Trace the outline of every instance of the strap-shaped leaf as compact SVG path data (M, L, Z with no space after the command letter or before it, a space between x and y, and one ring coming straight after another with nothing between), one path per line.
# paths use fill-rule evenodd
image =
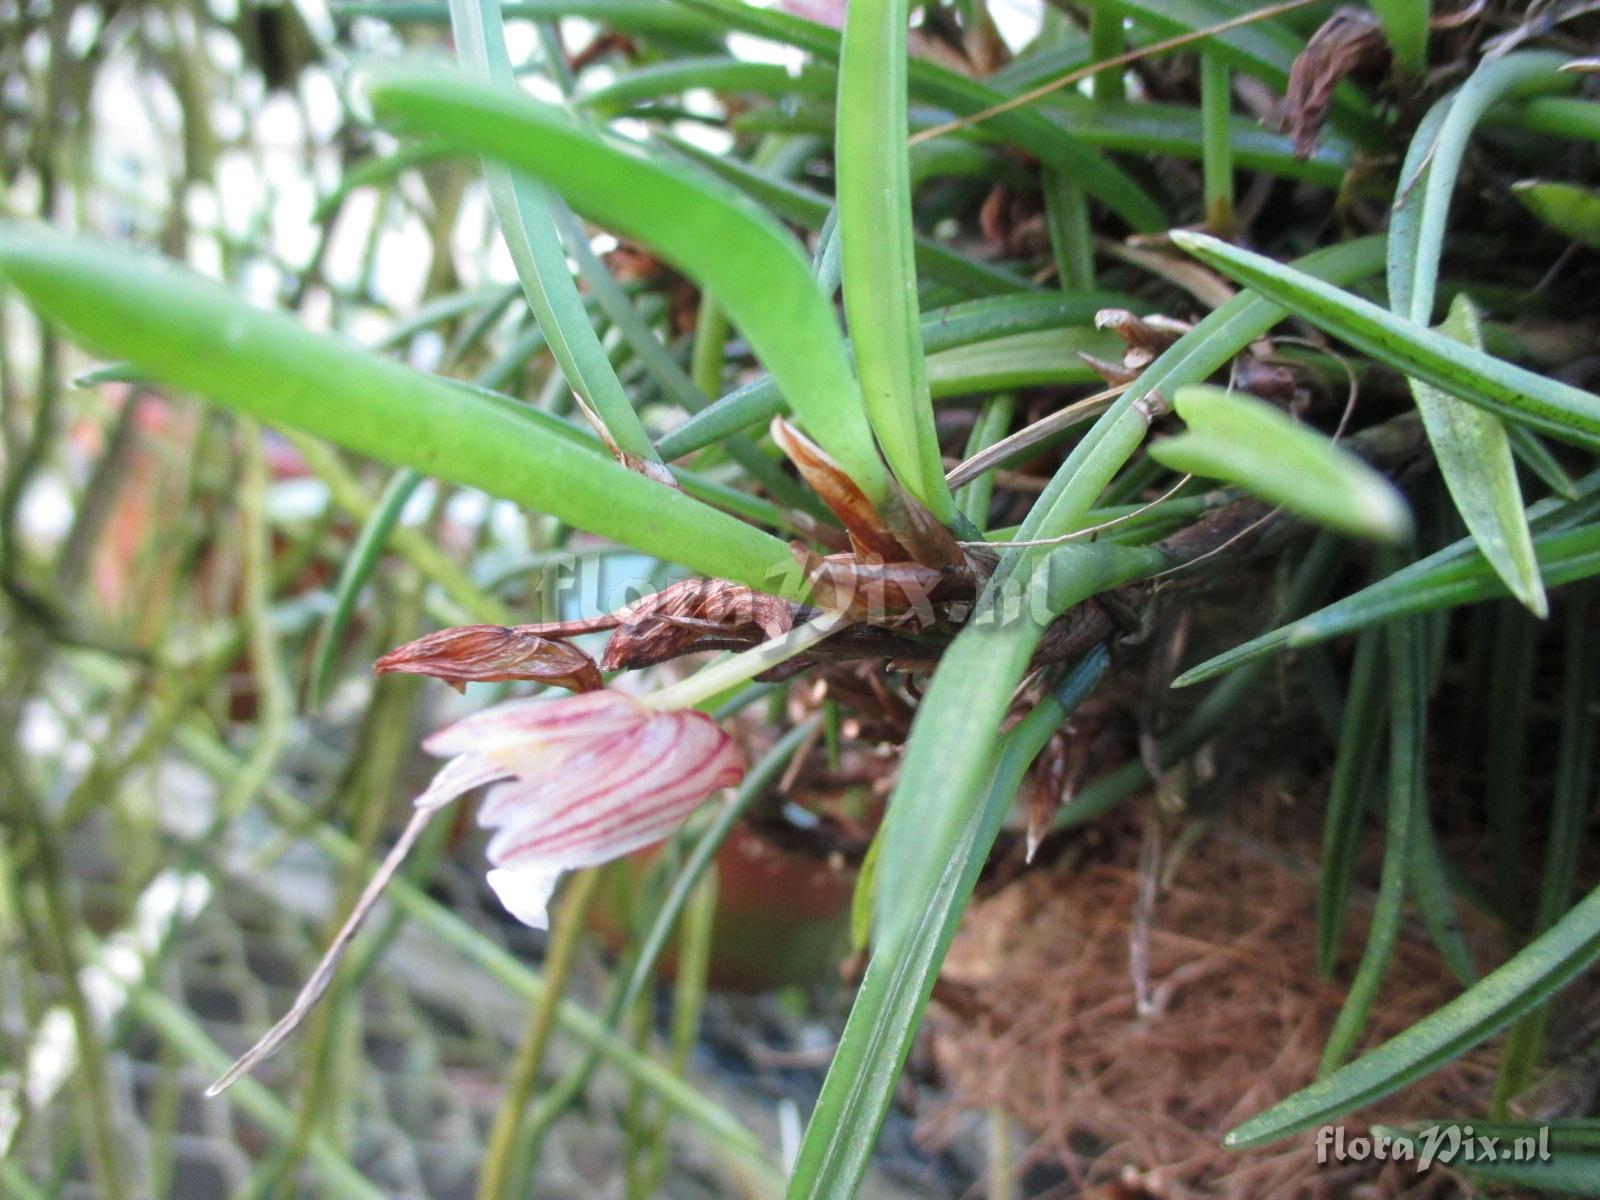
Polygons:
M1087 697L1109 664L1104 647L1094 649L1000 741L983 797L964 822L950 857L940 865L936 888L901 938L877 944L800 1149L788 1192L789 1200L819 1200L853 1195L865 1170L936 977L982 867L1026 770L1062 721Z
M1137 230L1151 232L1165 228L1168 222L1160 206L1128 173L1040 114L1023 109L994 114L979 127L981 135L1017 143L1048 165L1071 175L1085 190L1103 202ZM741 0L677 0L680 4L721 20L730 28L801 48L827 61L836 61L840 52L840 34L829 27L775 8L759 7ZM961 116L989 110L1008 97L980 82L921 59L913 59L905 65L911 95L920 102L939 105Z
M1600 249L1600 191L1568 183L1532 180L1526 180L1513 185L1512 192L1526 208L1545 224L1573 241L1592 249Z
M1402 1127L1373 1126L1374 1135L1391 1137L1406 1145L1420 1168L1426 1158L1428 1166L1444 1165L1465 1178L1541 1196L1566 1195L1593 1197L1600 1194L1600 1121L1579 1118L1544 1122L1491 1122L1475 1120L1467 1127L1457 1119L1411 1121ZM1480 1152L1484 1144L1492 1144L1496 1153L1492 1156Z
M270 423L297 429L392 464L414 466L432 475L509 499L693 570L800 598L787 545L674 489L665 488L609 460L580 431L497 395L417 371L338 338L311 333L283 314L257 310L225 288L166 261L87 239L69 239L33 224L0 223L0 275L43 315L98 352L132 361L151 378Z
M1190 431L1153 444L1148 453L1173 470L1229 481L1262 498L1333 529L1382 541L1402 541L1411 535L1412 521L1404 499L1390 482L1352 454L1258 398L1206 385L1194 385L1178 389L1172 400Z
M548 199L537 185L492 161L484 163L484 173L494 213L528 303L567 382L590 418L622 452L640 460L659 461L654 447L593 328L573 278ZM505 45L498 0L451 0L452 27L463 69L475 77L498 86L511 86L514 76Z
M1372 0L1371 6L1378 19L1397 65L1408 75L1418 75L1426 65L1430 0Z
M1097 378L1092 374L1077 375L1078 368L1088 371L1071 350L1092 348L1088 343L1067 345L1062 339L1073 336L1065 327L1088 323L1102 307L1124 307L1117 293L1093 292L1070 296L1022 295L992 297L934 310L924 315L921 334L931 386L936 395L1012 386L1011 372L1019 368L1027 372L1025 382L1062 382L1070 371L1072 382ZM761 377L725 396L663 436L658 446L669 461L717 442L740 430L768 423L787 409L774 379ZM1051 332L1042 344L1029 342L1023 355L1015 352L1023 347L1011 343L1002 355L989 353L986 347L1019 334ZM973 346L971 355L947 355L949 351Z
M1368 1054L1275 1105L1226 1134L1225 1145L1238 1148L1264 1144L1380 1099L1476 1046L1558 991L1600 957L1600 889L1594 890L1545 933L1461 995Z
M1181 674L1173 686L1186 686L1225 672L1260 656L1286 648L1312 644L1404 615L1445 609L1504 595L1505 586L1469 538L1453 544L1318 612L1237 646ZM1553 586L1600 574L1600 525L1590 524L1535 533L1534 550L1544 579Z
M836 189L844 303L861 388L870 420L885 455L900 482L941 520L948 521L955 510L943 472L921 344L907 144L906 62L909 15L906 0L855 0L847 9L840 68L835 156Z
M714 294L770 371L803 425L876 503L888 494L888 477L877 454L831 304L818 287L796 239L754 203L682 163L648 154L643 148L590 129L563 110L516 91L484 87L438 71L385 68L369 76L364 92L377 120L408 132L449 138L462 152L479 154L535 176L556 189L573 207L599 224L648 243Z
M1370 302L1287 265L1195 232L1173 231L1173 242L1223 273L1378 360L1482 408L1590 450L1600 450L1600 396L1548 378L1460 344L1441 333L1399 317Z
M1540 52L1511 55L1482 64L1460 89L1436 103L1413 136L1401 173L1388 241L1388 286L1391 311L1424 325L1431 321L1449 208L1468 141L1483 114L1504 98L1572 87L1575 81L1560 71L1565 56ZM1549 610L1533 554L1510 438L1499 417L1468 405L1427 382L1411 380L1412 391L1442 477L1466 526L1515 597L1541 617ZM1476 315L1465 295L1457 297L1440 331L1480 351L1483 347ZM1418 47L1419 59L1426 39L1426 6Z

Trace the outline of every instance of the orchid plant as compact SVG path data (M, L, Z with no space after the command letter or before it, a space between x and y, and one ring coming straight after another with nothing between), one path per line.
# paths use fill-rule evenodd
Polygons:
M511 370L470 384L312 330L173 263L25 222L0 224L0 278L42 317L134 377L397 468L350 554L318 642L316 680L335 670L360 593L422 478L490 494L689 575L609 614L521 623L501 605L383 653L374 669L467 684L529 683L572 693L504 699L429 735L421 748L446 760L289 1014L212 1089L223 1089L279 1046L326 990L341 955L430 820L478 788L492 888L515 919L543 929L561 877L670 837L705 800L758 775L737 735L704 711L729 691L854 664L907 711L891 794L858 888L871 961L789 1181L790 1197L847 1197L859 1183L945 952L1018 789L1115 657L1156 640L1160 688L1225 674L1187 724L1161 738L1145 728L1128 769L1079 789L1060 785L1024 815L1029 847L1113 807L1222 728L1274 650L1359 632L1369 669L1351 681L1350 716L1390 713L1388 765L1364 741L1340 778L1389 778L1386 891L1323 1081L1235 1130L1239 1145L1269 1140L1387 1092L1527 1013L1600 954L1597 900L1569 904L1573 872L1518 955L1436 1017L1343 1069L1382 973L1420 827L1420 708L1428 662L1414 621L1495 596L1545 616L1551 590L1600 572L1592 474L1568 475L1600 446L1600 395L1514 360L1466 298L1432 327L1449 202L1480 117L1548 139L1600 129L1564 52L1526 49L1490 56L1422 118L1394 191L1388 233L1327 244L1289 263L1237 246L1236 171L1331 190L1395 135L1381 106L1342 80L1363 55L1414 73L1429 34L1426 5L1381 4L1383 19L1303 37L1298 3L1245 12L1230 4L1110 0L1082 32L1053 11L1027 50L1005 65L983 5L964 5L942 56L932 18L914 34L909 0L851 0L838 27L739 0L680 0L670 7L571 4L647 45L720 47L711 63L651 62L599 84L573 73L549 18L569 6L536 5L543 55L512 62L497 0L448 0L422 16L451 24L457 63L366 62L346 75L352 110L398 144L332 197L447 156L482 180L528 316L524 358L549 350L544 404L528 403ZM1282 554L1296 562L1286 604L1259 638L1177 675L1184 638L1159 629L1167 589ZM1041 197L1042 275L996 200L977 223L1000 251L971 255L916 203L925 177L1023 176ZM657 328L595 253L591 227L623 240L694 293L688 370L674 353L670 312ZM729 122L763 136L753 156L714 155L676 137L677 96L703 84L782 101ZM1171 112L1118 99L1124 69L1195 55L1200 105ZM1366 791L1337 804L1322 940L1337 940ZM1236 76L1294 97L1290 134L1272 134L1234 111ZM1201 203L1117 155L1131 148L1201 161ZM1369 543L1402 564L1368 588L1309 615ZM786 46L808 60L794 73L726 50L730 32ZM1419 474L1435 469L1459 526L1413 514ZM1387 408L1357 408L1356 394L1379 366L1406 380ZM1429 926L1449 951L1454 923L1440 872L1426 895ZM698 653L720 656L654 689L630 675ZM824 197L793 177L818 156L830 163L835 190ZM1315 339L1273 333L1291 313L1320 332ZM598 662L576 639L609 634ZM1387 308L1366 284L1387 272ZM1550 495L1525 505L1524 476ZM1065 90L1092 77L1094 98ZM1090 216L1118 232L1096 240Z

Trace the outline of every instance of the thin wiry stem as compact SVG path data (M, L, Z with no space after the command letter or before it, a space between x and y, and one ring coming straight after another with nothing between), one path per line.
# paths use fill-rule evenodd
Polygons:
M590 907L596 898L602 868L590 868L578 873L570 884L551 933L545 958L545 989L540 1002L533 1007L526 1032L515 1061L488 1142L476 1193L478 1200L506 1200L512 1193L507 1189L523 1117L554 1026L557 1007L565 991Z
M1129 51L1115 57L1094 62L1021 93L987 109L918 132L909 139L912 144L930 140L973 126L993 117L1026 105L1046 95L1111 69L1123 67L1140 60L1214 37L1222 33L1309 6L1316 0L1285 0L1203 28L1188 31Z

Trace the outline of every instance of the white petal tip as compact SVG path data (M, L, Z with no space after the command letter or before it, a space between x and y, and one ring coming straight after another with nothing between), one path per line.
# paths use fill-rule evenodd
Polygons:
M486 880L508 911L521 922L531 927L543 930L549 928L548 904L561 873L561 869L538 866L526 866L513 868L495 868L487 871Z

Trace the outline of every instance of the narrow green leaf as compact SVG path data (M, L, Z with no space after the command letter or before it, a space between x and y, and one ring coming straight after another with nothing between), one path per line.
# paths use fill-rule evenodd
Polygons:
M1225 652L1181 674L1172 686L1186 686L1230 669L1246 661L1294 645L1308 644L1410 612L1435 610L1503 594L1504 587L1469 536L1407 566L1392 575L1301 620L1280 627ZM1600 472L1592 472L1577 483L1578 499L1570 501L1546 499L1529 508L1530 524L1535 533L1535 548L1546 582L1555 583L1584 577L1592 567L1590 533L1577 526L1600 509Z
M1015 411L1015 398L1003 393L986 403L975 421L963 453L963 460L968 459L1004 438ZM986 471L958 490L956 496L958 505L963 515L979 531L987 530L994 480L993 472Z
M1230 68L1222 56L1202 50L1201 57L1201 98L1204 214L1207 228L1218 236L1229 237L1234 223L1234 166L1230 133L1231 127L1230 109L1232 97Z
M644 461L659 461L654 447L593 328L577 288L546 197L533 182L486 161L484 171L494 213L532 312L567 382L592 419L602 424L606 436L625 454ZM464 71L498 88L514 86L514 75L505 45L498 0L450 0L452 27ZM441 129L440 137L457 143Z
M850 940L852 953L859 953L868 948L875 906L878 874L877 870L883 839L883 829L881 825L874 835L864 856L852 894L850 918Z
M1423 800L1426 723L1426 675L1420 631L1415 621L1393 621L1385 630L1384 647L1388 670L1389 743L1385 847L1378 894L1362 958L1323 1051L1319 1072L1325 1074L1345 1060L1360 1034L1385 975L1400 930L1417 816Z
M550 22L574 18L694 51L722 50L726 32L715 23L680 6L655 0L509 0L501 6L505 17ZM335 16L347 18L359 16L389 21L444 23L448 18L443 0L339 0L329 6Z
M364 93L377 119L410 132L450 137L459 149L478 153L545 180L581 212L602 225L649 243L718 298L771 372L806 429L875 502L887 496L888 479L875 448L831 305L817 286L798 243L771 216L741 196L688 168L586 127L561 110L518 92L485 88L439 72L387 68L368 76Z
M1357 457L1263 400L1208 385L1179 387L1172 398L1176 411L1191 431L1154 443L1149 455L1171 469L1229 481L1262 498L1329 527L1360 536L1393 542L1408 539L1413 528L1406 502L1390 482Z
M1021 109L995 114L978 127L980 137L1015 142L1052 167L1072 176L1084 189L1141 232L1163 231L1169 223L1159 204L1125 171L1037 112ZM778 9L758 7L740 0L677 0L680 4L717 18L741 32L800 47L827 61L838 62L841 40L837 30ZM985 111L1004 101L1007 96L977 81L917 57L905 64L911 95L921 103L939 105L960 116Z
M0 223L0 273L35 309L96 351L130 360L153 379L268 422L294 428L392 464L414 466L432 475L509 499L704 574L738 580L755 588L801 598L787 546L778 539L610 461L576 429L489 392L424 374L338 339L310 333L284 314L256 310L223 287L165 261L87 239L69 239L32 224Z
M1575 498L1576 493L1572 477L1539 437L1522 426L1510 425L1507 429L1513 452L1524 467L1536 476L1556 496L1566 499Z
M1405 615L1442 610L1507 595L1503 582L1475 549L1470 554L1435 563L1434 555L1306 618L1236 647L1180 675L1173 686L1186 686L1278 649L1309 645ZM1600 574L1600 525L1589 525L1535 536L1535 550L1545 581L1554 586Z
M356 190L386 182L409 169L450 157L453 153L448 143L441 139L413 144L391 153L376 156L356 164L344 173L335 187L319 200L310 218L313 223L322 224L335 216L345 200Z
M1600 1194L1600 1123L1585 1118L1544 1123L1472 1121L1472 1136L1497 1140L1497 1156L1493 1160L1464 1153L1469 1141L1459 1120L1411 1121L1402 1127L1373 1126L1374 1134L1391 1137L1407 1145L1415 1161L1432 1152L1432 1164L1444 1165L1466 1178L1505 1188L1524 1189L1538 1196L1567 1195L1590 1197Z
M817 232L823 229L834 209L831 199L789 180L779 178L729 156L713 154L690 143L667 136L661 140L674 151L761 203L777 216ZM944 283L971 297L1040 290L1037 285L1001 265L979 261L957 252L919 233L914 240L918 268L929 280Z
M1296 269L1200 234L1179 230L1172 233L1173 242L1225 274L1380 361L1484 409L1591 450L1600 449L1600 397L1466 347L1433 330L1395 316L1372 303Z
M944 475L921 345L907 144L907 0L853 0L846 11L839 77L835 172L844 305L866 409L885 456L900 482L941 520L948 522L955 508Z
M1426 64L1430 0L1371 0L1371 6L1378 19L1397 65L1406 74L1414 77L1420 75Z
M1005 388L1004 380L1012 365L1012 354L998 355L975 349L971 357L947 357L945 352L1024 334L1052 330L1090 321L1101 307L1124 307L1113 293L1089 293L1067 297L1035 294L991 297L930 311L922 321L922 341L935 394ZM665 435L658 444L663 456L672 460L724 439L733 432L769 423L772 417L787 411L775 381L764 376L729 394ZM1060 381L1084 365L1070 353L1074 347L1046 338L1043 344L1028 343L1027 365L1032 378ZM1023 348L1013 343L1011 351Z
M1223 1143L1233 1149L1273 1142L1301 1129L1354 1110L1394 1092L1476 1046L1561 989L1600 957L1600 889L1596 889L1566 914L1556 925L1461 995L1373 1051L1275 1105L1229 1132Z
M902 936L877 943L799 1151L787 1195L789 1200L830 1200L853 1196L863 1176L936 977L981 870L1025 772L1053 732L1087 697L1109 664L1104 647L1093 650L999 742L998 751L988 756L984 793L963 822L950 856L940 864L935 887Z
M1585 842L1584 832L1593 796L1593 771L1596 753L1594 706L1600 699L1600 638L1595 638L1590 621L1593 585L1576 587L1565 598L1563 686L1560 701L1561 720L1551 811L1538 898L1532 929L1537 933L1549 928L1571 904ZM1496 1112L1527 1087L1543 1054L1548 1010L1542 1009L1523 1019L1505 1039L1495 1093Z
M1519 201L1542 222L1577 243L1592 249L1600 249L1600 190L1567 183L1532 180L1524 180L1512 185L1512 191Z
M1476 542L1514 596L1539 618L1548 614L1548 604L1538 570L1507 428L1494 415L1466 404L1424 382L1412 380L1412 390L1442 476L1457 509ZM1481 351L1482 335L1477 312L1464 294L1457 295L1440 330L1448 336Z
M1046 385L1065 385L1100 382L1101 376L1078 356L1082 353L1104 358L1118 356L1123 345L1114 335L1088 326L1068 327L1008 335L938 352L927 357L927 379L935 398Z
M1096 424L1057 471L1018 532L1019 540L1037 539L1067 532L1110 480L1082 471L1104 434L1115 428L1131 438L1134 447L1143 439L1144 425L1133 416L1151 395L1164 395L1183 385L1202 382L1285 316L1286 311L1270 300L1251 294L1241 294L1212 312L1153 361ZM1309 254L1299 264L1305 271L1341 281L1357 279L1382 268L1382 241L1369 237Z
M1304 47L1305 39L1280 19L1268 19L1241 25L1206 39L1206 52L1217 55L1234 68L1283 92L1294 60ZM1211 27L1240 16L1244 7L1229 0L1103 0L1142 30L1145 34L1166 37ZM1346 81L1335 89L1330 120L1337 127L1371 145L1386 145L1384 128L1371 109L1370 103Z
M376 565L406 505L425 476L411 469L404 469L391 476L372 516L364 523L356 540L347 553L334 591L332 608L318 630L310 675L309 706L317 710L325 697L344 632L348 625L361 591Z
M948 858L959 832L980 797L993 741L1038 640L1056 614L1098 592L1159 570L1168 559L1154 548L1069 544L1029 556L1011 572L995 572L967 624L945 652L918 709L886 820L888 829L881 862L876 928L881 941L897 935L921 910ZM1125 444L1106 436L1099 459L1126 461ZM1100 464L1092 462L1084 475L1099 475Z
M1382 721L1384 706L1379 666L1383 656L1382 637L1371 630L1357 640L1327 803L1321 850L1317 912L1318 969L1325 978L1331 977L1339 950L1357 849L1372 791L1377 782L1385 731Z
M691 413L702 412L711 402L657 337L591 246L578 218L559 199L551 207L551 215L591 295L667 399ZM759 484L774 500L824 520L832 519L815 494L787 473L748 437L734 434L723 441L723 447L753 481ZM703 306L714 302L703 298Z
M1482 115L1501 99L1574 86L1572 78L1561 73L1562 55L1539 52L1510 55L1481 64L1462 87L1437 103L1426 116L1412 139L1401 173L1389 234L1388 277L1391 310L1422 325L1431 322L1448 213L1467 144ZM1511 445L1505 428L1495 415L1475 409L1423 381L1413 379L1410 384L1442 477L1463 521L1515 596L1541 617L1549 609L1535 565ZM1477 314L1465 295L1458 295L1440 332L1480 351L1484 349ZM1426 7L1423 3L1421 38L1426 39Z

